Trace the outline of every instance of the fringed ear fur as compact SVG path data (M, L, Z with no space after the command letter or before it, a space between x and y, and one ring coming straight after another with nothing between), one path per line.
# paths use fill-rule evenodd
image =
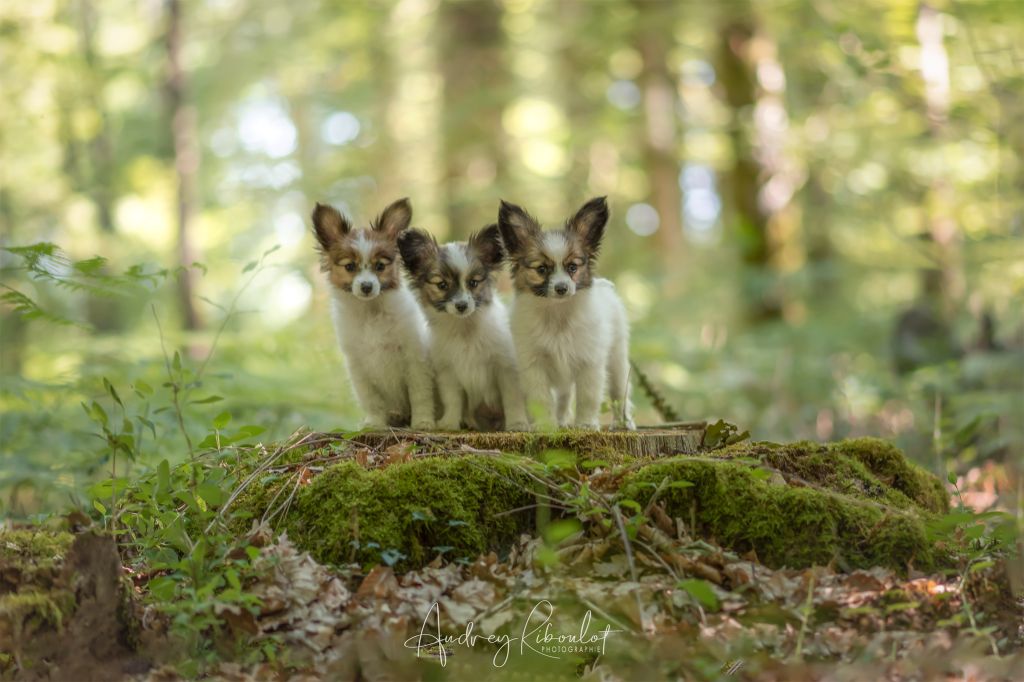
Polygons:
M505 249L510 257L522 252L527 241L538 233L541 229L539 223L520 206L507 202L501 201L497 223Z
M426 266L438 254L438 246L434 237L422 230L416 229L408 229L400 234L397 241L403 264L409 273L414 276L423 271Z
M609 210L605 196L592 199L582 206L573 217L566 222L566 229L574 233L583 241L589 254L593 257L598 253L604 230L609 218Z
M505 254L498 224L491 224L469 238L468 243L469 248L477 253L481 261L489 268L497 267L505 259Z
M341 240L351 229L351 225L345 216L337 209L329 205L317 203L312 214L312 219L315 235L322 250L328 250L333 243Z
M371 228L376 231L383 232L390 239L394 240L405 230L409 228L412 217L412 207L407 197L394 202L387 207L376 220L371 223Z

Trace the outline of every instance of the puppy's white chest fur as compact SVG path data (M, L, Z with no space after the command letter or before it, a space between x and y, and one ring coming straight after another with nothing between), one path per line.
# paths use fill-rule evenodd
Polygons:
M500 300L495 299L488 304L480 307L473 315L463 318L444 313L431 311L430 318L431 333L430 354L445 410L439 427L447 429L458 429L459 415L473 428L482 429L500 427L519 429L526 427L525 403L518 385L515 357L507 310ZM457 409L456 402L461 403L462 410Z
M399 425L428 426L433 422L433 401L423 396L432 392L428 372L427 352L429 343L429 331L423 313L408 290L403 287L368 301L358 300L344 292L332 291L331 312L336 332L357 396L367 413L367 424L371 426Z
M549 401L553 391L556 419L560 426L568 425L572 392L576 394L576 422L578 426L597 427L599 405L607 392L612 398L616 424L632 429L628 392L628 323L625 311L612 283L607 279L595 278L591 287L580 291L568 299L554 299L521 293L517 295L511 321L518 359L528 396Z

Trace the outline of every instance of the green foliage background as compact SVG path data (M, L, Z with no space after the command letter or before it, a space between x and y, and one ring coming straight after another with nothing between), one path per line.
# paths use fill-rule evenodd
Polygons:
M727 419L768 440L876 435L895 439L913 457L939 473L996 465L999 493L1009 492L1024 441L1024 317L1020 303L1024 280L1024 51L1024 7L1012 0L956 1L573 2L548 0L351 2L231 0L152 3L51 0L0 7L0 155L0 265L4 290L0 319L0 489L4 515L25 516L59 507L110 473L111 453L123 452L117 476L181 460L231 420L226 438L277 440L301 426L353 429L359 420L328 320L326 283L318 274L306 217L315 200L336 202L363 222L395 197L411 196L418 226L457 239L493 220L499 197L519 202L553 225L593 194L607 194L614 212L600 268L616 282L633 316L633 359L683 419ZM194 278L199 329L185 329L178 285L185 272ZM906 342L894 332L908 311L924 311L938 322ZM169 54L170 6L180 6L181 53ZM167 88L173 60L184 74L184 99L176 106ZM641 422L659 421L649 399L637 392ZM914 370L897 373L894 364L909 352Z

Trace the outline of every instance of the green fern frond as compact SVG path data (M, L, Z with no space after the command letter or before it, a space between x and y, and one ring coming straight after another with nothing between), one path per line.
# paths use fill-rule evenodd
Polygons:
M73 321L54 314L45 310L29 297L22 293L5 285L0 285L9 290L0 296L0 300L9 305L25 319L38 319L61 325L74 326L80 326Z
M122 296L137 293L148 286L154 286L169 275L167 269L148 273L139 265L134 265L121 275L112 275L104 272L108 262L105 257L98 256L74 262L55 244L48 242L40 242L32 245L16 247L5 247L1 249L20 258L29 277L34 280L48 282L61 289L104 297Z

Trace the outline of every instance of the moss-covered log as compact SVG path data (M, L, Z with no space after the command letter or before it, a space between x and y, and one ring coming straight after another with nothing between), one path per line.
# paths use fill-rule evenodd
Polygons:
M925 535L925 521L947 509L947 497L942 482L910 462L892 445L877 439L856 439L828 445L806 442L789 444L743 443L712 452L639 457L616 450L607 433L547 435L540 443L572 452L583 470L592 469L598 459L621 468L620 474L603 477L614 486L608 493L613 499L631 499L645 506L655 494L668 513L700 533L738 551L753 550L766 565L798 567L831 562L848 569L878 565L900 568L933 566L938 560ZM561 496L558 490L545 490L530 473L543 449L533 434L397 434L358 434L336 442L317 441L319 446L256 478L235 503L256 518L265 518L324 563L389 561L401 568L420 566L442 552L449 557L472 557L485 551L504 551L520 532L535 530L536 508L547 504L547 495ZM364 453L370 448L397 453L369 462ZM669 485L682 480L693 485Z

